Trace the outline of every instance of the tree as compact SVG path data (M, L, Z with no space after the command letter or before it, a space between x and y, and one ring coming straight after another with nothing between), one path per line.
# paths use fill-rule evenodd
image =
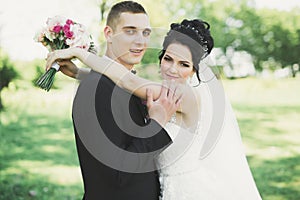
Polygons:
M161 3L161 7L149 0L141 0L148 10L151 19L152 25L168 29L171 22L179 22L185 18L191 19L196 17L211 23L211 33L214 38L215 44L215 48L219 48L223 58L226 58L228 65L233 68L231 61L232 52L239 51L246 52L251 55L256 70L260 71L266 68L273 70L280 67L291 67L294 77L296 72L292 70L300 70L300 61L299 57L300 45L300 16L299 9L295 9L288 12L271 9L259 9L255 8L255 0L230 0L226 1L220 0L166 0ZM144 63L153 62L156 58L154 49L145 55ZM159 41L153 33L151 41ZM156 44L151 46L159 47L160 45Z
M3 88L8 87L9 83L14 79L17 78L18 74L15 70L14 67L9 58L3 51L1 48L1 40L0 42L0 113L2 109L3 110L4 107L1 98L1 90L2 92ZM1 34L1 29L2 27L0 25L0 32Z
M4 107L1 100L1 90L2 92L3 88L8 87L9 83L14 79L17 78L18 75L14 68L14 67L9 58L6 54L5 56L1 49L0 48L0 112Z

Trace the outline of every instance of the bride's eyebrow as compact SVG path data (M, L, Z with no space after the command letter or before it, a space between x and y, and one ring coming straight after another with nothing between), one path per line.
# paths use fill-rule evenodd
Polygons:
M182 62L180 63L187 64L192 64L188 61L183 60L179 62Z
M191 65L192 63L190 61L184 60L179 61L180 63L185 64ZM168 53L165 53L164 57L167 57L169 59L173 59L172 56L168 55Z
M168 55L168 53L165 53L164 57L166 57L170 59L173 59L172 56Z

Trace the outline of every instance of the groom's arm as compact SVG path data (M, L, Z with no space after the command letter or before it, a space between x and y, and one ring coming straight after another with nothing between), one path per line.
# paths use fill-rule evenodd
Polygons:
M76 79L80 81L84 79L90 73L91 69L89 68L85 68L76 66L76 64L70 60L59 60L61 61L56 61L59 65L60 66L59 71L60 71L65 75L71 78L72 78Z

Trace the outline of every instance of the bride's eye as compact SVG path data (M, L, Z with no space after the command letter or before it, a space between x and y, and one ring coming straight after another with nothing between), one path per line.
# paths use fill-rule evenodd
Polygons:
M163 60L164 59L166 61L171 61L173 59L168 56L164 56Z
M190 65L186 63L181 63L181 66L189 68L187 67L190 67Z

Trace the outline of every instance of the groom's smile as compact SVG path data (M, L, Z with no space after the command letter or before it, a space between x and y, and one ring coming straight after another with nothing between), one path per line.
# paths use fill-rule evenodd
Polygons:
M144 49L130 49L129 51L135 56L139 56L143 55L144 51Z

